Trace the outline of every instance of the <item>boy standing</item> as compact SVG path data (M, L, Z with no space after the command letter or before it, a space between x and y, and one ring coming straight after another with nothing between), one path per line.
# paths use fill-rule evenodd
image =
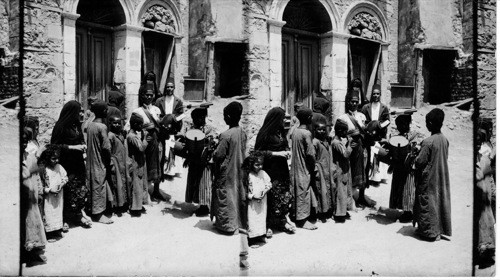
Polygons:
M294 207L296 223L298 227L310 230L314 230L318 227L308 220L311 214L311 208L317 204L310 185L311 181L311 175L314 171L315 161L315 153L313 145L311 132L306 127L311 124L312 118L312 109L304 108L298 111L297 115L300 125L293 133L291 137L292 144L291 173L291 184L295 193L295 207Z
M426 127L431 132L431 136L427 138L422 142L420 151L415 161L415 165L417 172L417 181L414 212L414 219L418 224L418 228L417 233L424 239L430 241L436 241L440 240L441 235L451 236L452 232L451 223L451 212L450 193L448 163L447 165L449 143L445 136L441 133L441 129L444 119L444 113L441 109L435 108L426 115Z

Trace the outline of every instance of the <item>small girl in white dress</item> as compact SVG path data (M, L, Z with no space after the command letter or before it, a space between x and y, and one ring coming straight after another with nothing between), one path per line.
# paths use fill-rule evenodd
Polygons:
M41 174L42 184L43 184L44 204L43 208L44 216L43 221L48 241L53 242L57 239L62 237L63 221L63 188L68 180L67 174L64 168L58 163L60 154L59 148L55 145L48 145L45 151L43 151L39 160L39 163L43 164L44 168Z
M272 186L270 178L266 172L262 170L264 158L263 154L259 152L255 152L245 159L242 167L246 174L245 183L248 183L248 192L247 196L248 200L248 232L249 244L252 248L256 248L260 246L259 243L266 243L265 237L267 229L266 225L267 209L267 198L266 193L270 190Z

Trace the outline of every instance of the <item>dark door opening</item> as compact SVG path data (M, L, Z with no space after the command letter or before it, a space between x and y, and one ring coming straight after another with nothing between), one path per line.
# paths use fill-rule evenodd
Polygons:
M432 104L439 104L451 101L451 92L452 74L454 67L454 60L456 57L456 50L451 50L424 49L423 54L423 68L422 72L424 81L424 100L422 101Z
M77 25L76 34L76 41L77 97L79 102L87 109L87 99L91 96L95 96L102 100L107 100L107 91L111 88L112 82L112 35L111 31L85 26Z
M312 109L314 94L319 92L319 81L318 83L319 69L318 65L319 63L319 39L314 37L308 37L286 32L282 33L282 55L283 91L283 95L282 99L287 112L293 112L293 103L300 102Z
M242 43L230 43L216 42L214 46L214 59L215 81L215 94L223 98L229 98L235 96L246 94L245 88L248 83L247 65L245 57L247 45Z
M173 70L171 66L173 61L174 53L173 47L174 42L172 36L155 32L143 32L143 47L142 62L141 66L143 75L142 76L142 80L147 72L152 71L156 76L156 83L160 92L164 92L164 88L161 88L161 85L164 85L167 78L173 76ZM162 79L164 80L162 84Z
M354 79L358 78L362 81L363 89L363 93L369 101L370 94L371 89L369 89L370 79L372 79L372 86L376 84L380 84L380 72L381 70L379 66L380 62L380 44L369 40L353 38L348 40L350 56L349 57L349 65L350 71L348 71L348 83Z

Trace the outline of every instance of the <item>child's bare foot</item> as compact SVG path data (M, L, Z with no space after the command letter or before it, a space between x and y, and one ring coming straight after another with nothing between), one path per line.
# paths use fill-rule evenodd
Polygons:
M96 219L95 217L96 222L106 224L112 224L114 221L111 219L107 217L103 214L100 214L96 215Z

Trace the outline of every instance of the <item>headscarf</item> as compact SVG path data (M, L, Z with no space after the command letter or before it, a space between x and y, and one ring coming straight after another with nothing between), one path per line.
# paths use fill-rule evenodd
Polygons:
M106 117L104 114L108 106L103 100L98 100L94 102L91 107L91 111L95 114L96 118L102 117L100 118Z
M377 84L375 86L374 84L372 91L377 90L381 91L381 86Z
M191 113L191 118L193 119L203 117L201 116L205 117L207 116L207 112L208 113L206 108L195 108Z
M35 136L34 134L35 132L35 127L38 126L39 126L39 121L38 117L34 116L30 116L26 115L24 118L24 122L25 126L26 127L30 128L32 130L33 134L30 140L36 140L32 138L36 137Z
M345 121L339 118L338 120L337 118L334 128L335 132L337 135L339 131L343 130L347 131L348 129L348 123Z
M113 90L112 90L108 92L108 106L112 106L118 108L120 108L124 100L124 96L121 92Z
M321 97L318 97L314 99L313 110L313 112L320 113L324 115L325 115L330 106L330 102L326 99Z
M402 114L398 116L397 116L395 120L396 126L399 126L400 124L407 123L411 123L412 118L410 114Z
M297 117L301 125L306 124L306 123L310 117L312 117L313 112L311 109L307 108L301 108L297 113Z
M437 129L441 128L444 120L445 115L443 111L444 110L442 110L438 108L433 108L426 116L426 120L429 120L436 129Z
M231 116L230 117L232 122L239 122L239 120L240 120L243 108L241 104L242 103L236 102L238 101L234 101L230 103L223 109L224 116L225 115Z
M63 139L63 136L65 136L64 131L69 128L74 124L77 124L77 129L81 130L81 126L79 125L80 119L79 121L81 106L79 102L73 100L66 103L63 107L60 114L59 118L56 123L53 129L51 137L51 144L59 144L74 141L78 139Z
M275 134L279 130L281 134L284 130L283 123L285 116L285 110L279 107L274 107L268 112L265 118L262 126L257 135L254 150L258 150L262 149L265 145L270 136Z
M130 122L129 120L131 127L134 123L135 124L140 122L141 124L145 122L144 121L141 115L140 115L136 113L132 113L131 117L130 118Z

